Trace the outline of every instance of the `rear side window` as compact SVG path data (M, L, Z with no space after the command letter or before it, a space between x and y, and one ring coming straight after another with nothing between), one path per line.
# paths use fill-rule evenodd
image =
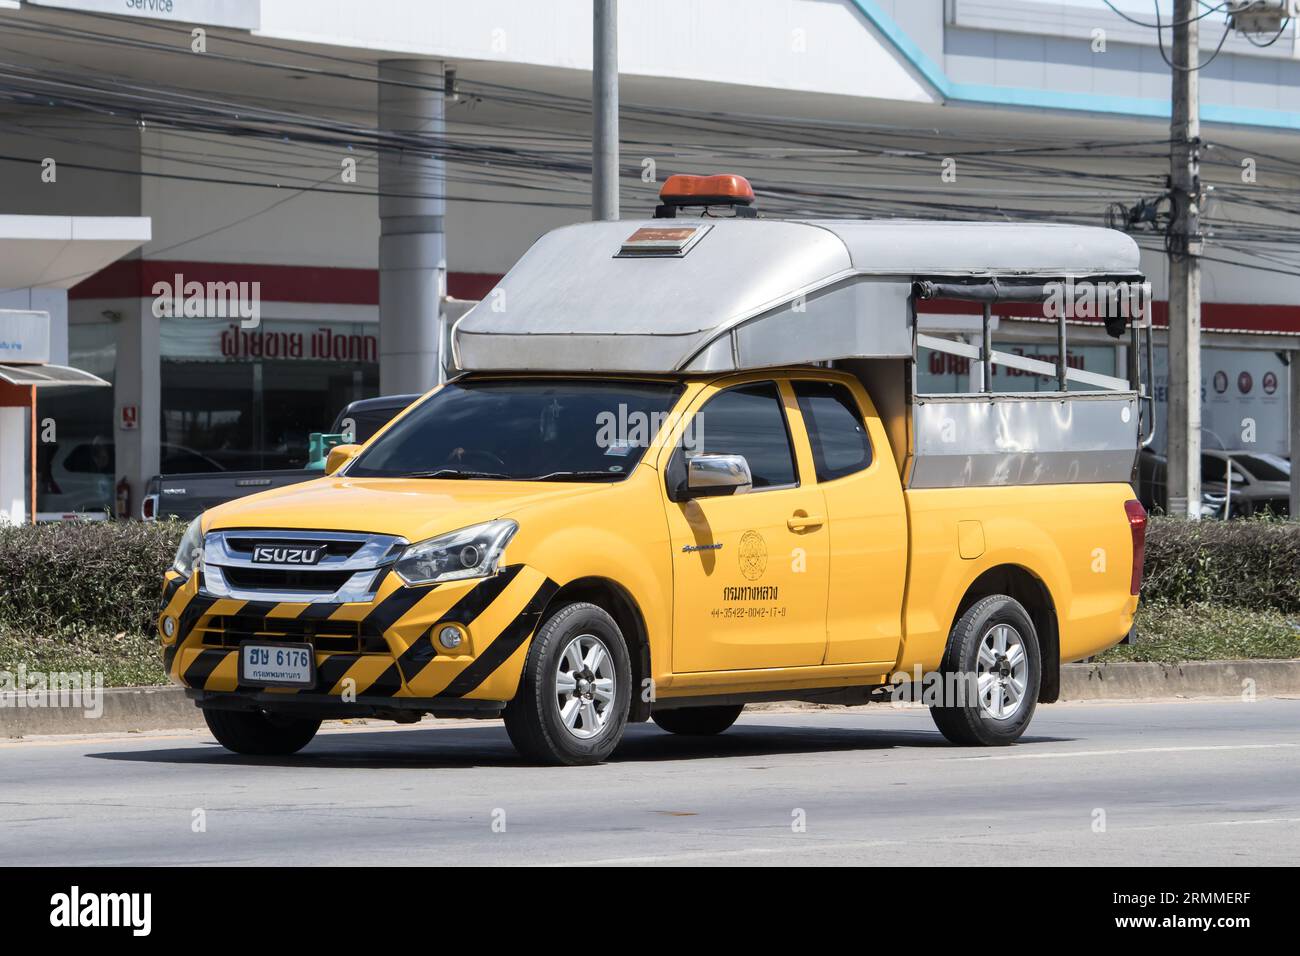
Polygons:
M697 414L692 426L698 447L693 451L706 454L736 454L745 456L751 471L754 489L794 485L797 481L792 446L778 389L772 382L730 388L710 399Z
M872 462L872 450L863 419L850 390L841 384L826 382L802 381L793 385L810 441L818 481L829 481L866 469Z

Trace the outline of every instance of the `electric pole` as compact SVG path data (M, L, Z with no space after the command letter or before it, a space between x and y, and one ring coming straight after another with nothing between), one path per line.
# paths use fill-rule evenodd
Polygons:
M1199 223L1200 180L1199 175L1200 136L1198 79L1199 57L1199 13L1197 0L1175 0L1172 46L1172 99L1170 189L1173 216L1167 239L1169 270L1167 445L1167 513L1199 519L1201 499L1201 310L1199 254L1202 246Z
M619 126L618 103L617 6L617 0L593 0L593 137L592 160L592 220L619 220Z

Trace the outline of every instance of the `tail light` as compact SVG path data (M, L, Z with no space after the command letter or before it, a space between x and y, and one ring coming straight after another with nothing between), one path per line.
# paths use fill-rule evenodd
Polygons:
M148 481L141 503L140 515L143 520L147 521L156 520L158 516L160 492L161 488L160 479L156 476Z
M1131 499L1125 502L1124 506L1130 527L1132 542L1131 594L1135 595L1139 593L1142 584L1147 522L1147 513L1139 501Z

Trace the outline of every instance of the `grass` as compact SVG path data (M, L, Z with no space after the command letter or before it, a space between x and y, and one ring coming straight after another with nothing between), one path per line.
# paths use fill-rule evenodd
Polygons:
M1206 603L1183 606L1143 603L1137 612L1137 643L1114 647L1097 656L1098 661L1147 661L1169 663L1210 660L1265 659L1300 659L1300 615L1290 615L1274 610L1256 610Z
M15 672L19 665L25 665L28 672L83 672L102 673L104 686L133 686L167 684L167 679L161 663L159 642L156 636L126 633L111 634L93 633L64 634L52 637L25 635L7 631L0 634L0 671Z
M1300 617L1271 610L1249 610L1214 604L1179 606L1144 602L1137 616L1138 642L1132 646L1117 646L1097 656L1097 661L1143 661L1167 663L1207 660L1300 658ZM0 671L15 671L21 663L29 671L88 671L102 673L105 686L166 685L157 637L152 634L87 632L45 637L8 632L0 633Z

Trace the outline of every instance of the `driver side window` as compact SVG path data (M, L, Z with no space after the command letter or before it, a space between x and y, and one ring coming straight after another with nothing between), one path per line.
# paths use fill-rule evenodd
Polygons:
M774 382L764 382L730 388L711 398L695 416L690 426L693 445L687 455L692 457L696 454L734 454L745 456L751 470L754 490L797 486L798 480L791 439L779 392Z

